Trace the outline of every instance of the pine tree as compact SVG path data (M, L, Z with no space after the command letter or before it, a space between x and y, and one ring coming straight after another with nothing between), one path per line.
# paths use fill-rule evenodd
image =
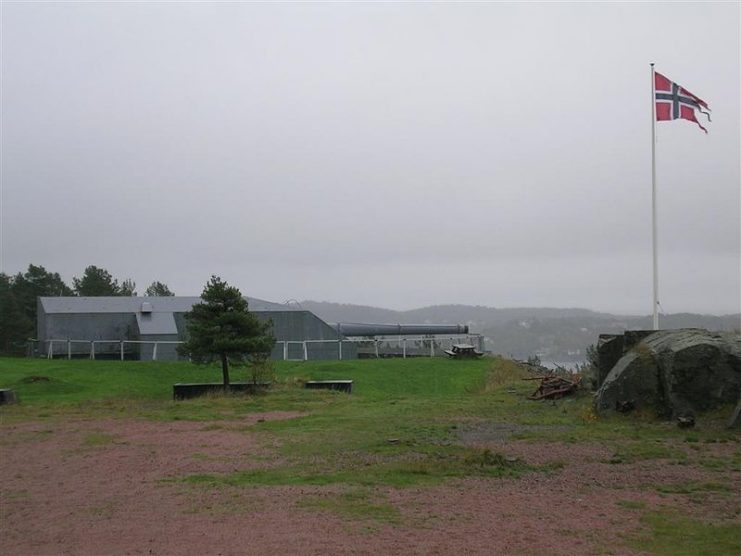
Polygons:
M132 279L128 278L124 280L121 284L105 269L91 265L86 268L81 278L73 277L73 284L75 293L80 296L136 296L136 284Z
M171 291L167 285L158 281L154 281L146 290L145 295L154 297L155 296L174 296L175 294Z
M30 264L27 271L23 274L19 273L12 277L10 287L16 303L24 313L29 324L30 329L25 333L27 337L33 334L37 318L37 297L71 296L73 292L62 279L58 273L49 272L42 266L37 266Z
M24 348L24 344L33 330L33 324L23 311L12 291L13 280L7 275L0 273L0 353L7 355L22 355Z
M207 364L217 360L221 362L224 386L229 387L229 364L247 363L252 356L264 356L270 353L275 342L272 332L272 323L268 322L264 323L248 310L248 304L237 288L228 285L217 276L213 276L206 285L201 296L203 302L195 305L185 315L188 325L188 340L177 349L181 355L188 355L194 363Z
M136 287L136 283L131 279L125 279L122 283L119 289L118 295L123 296L128 296L132 297L137 296Z
M114 296L119 295L120 289L118 282L107 270L91 265L86 268L81 278L74 277L73 282L75 293L80 296Z

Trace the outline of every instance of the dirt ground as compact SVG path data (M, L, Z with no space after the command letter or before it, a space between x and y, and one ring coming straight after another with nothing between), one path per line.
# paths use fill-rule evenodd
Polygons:
M195 473L226 473L270 464L272 455L244 427L263 419L288 419L295 413L254 414L244 421L225 423L136 421L132 420L43 422L3 425L0 443L1 509L1 552L6 555L206 554L210 555L281 554L632 554L638 551L625 547L624 537L641 530L640 511L668 507L690 516L738 516L740 496L737 473L694 465L670 465L660 460L611 464L612 450L597 444L537 443L511 440L506 430L469 435L462 440L474 446L489 447L532 464L562 463L553 473L529 473L518 479L464 479L433 487L396 489L382 487L374 493L398 510L399 518L393 522L345 515L302 502L341 495L344 487L204 487L175 480ZM707 492L700 497L658 492L655 485L698 482L730 484L733 492ZM704 445L703 457L730 458L737 447L733 443ZM684 445L690 459L698 455Z

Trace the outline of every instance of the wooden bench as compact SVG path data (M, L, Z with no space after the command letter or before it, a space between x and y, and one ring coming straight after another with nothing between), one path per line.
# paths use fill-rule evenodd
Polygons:
M18 398L15 392L11 389L0 389L0 405L18 403Z
M310 380L305 383L305 387L309 389L325 389L341 391L349 394L352 393L353 380Z
M251 382L232 382L227 390L222 383L176 383L173 387L173 400L184 400L204 396L211 394L230 393L253 393L259 390L270 387L271 382L260 382L256 384Z
M452 358L474 358L479 357L483 355L483 353L476 350L474 346L469 344L454 344L450 350L443 350L447 355Z

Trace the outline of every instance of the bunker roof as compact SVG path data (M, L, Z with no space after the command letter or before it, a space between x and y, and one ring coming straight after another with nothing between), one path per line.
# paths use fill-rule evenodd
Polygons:
M200 297L193 296L137 297L125 297L121 296L109 297L71 297L39 297L43 311L47 314L74 313L182 313L189 311L193 305L202 301ZM255 298L246 297L250 311L259 312L293 311L298 309L291 306L271 302Z

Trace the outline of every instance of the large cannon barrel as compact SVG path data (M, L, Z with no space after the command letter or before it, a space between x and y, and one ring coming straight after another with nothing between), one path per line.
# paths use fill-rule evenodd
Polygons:
M340 335L349 337L386 336L422 335L465 334L469 334L469 329L468 325L456 324L457 325L435 324L381 324L359 323L338 323L333 325Z

